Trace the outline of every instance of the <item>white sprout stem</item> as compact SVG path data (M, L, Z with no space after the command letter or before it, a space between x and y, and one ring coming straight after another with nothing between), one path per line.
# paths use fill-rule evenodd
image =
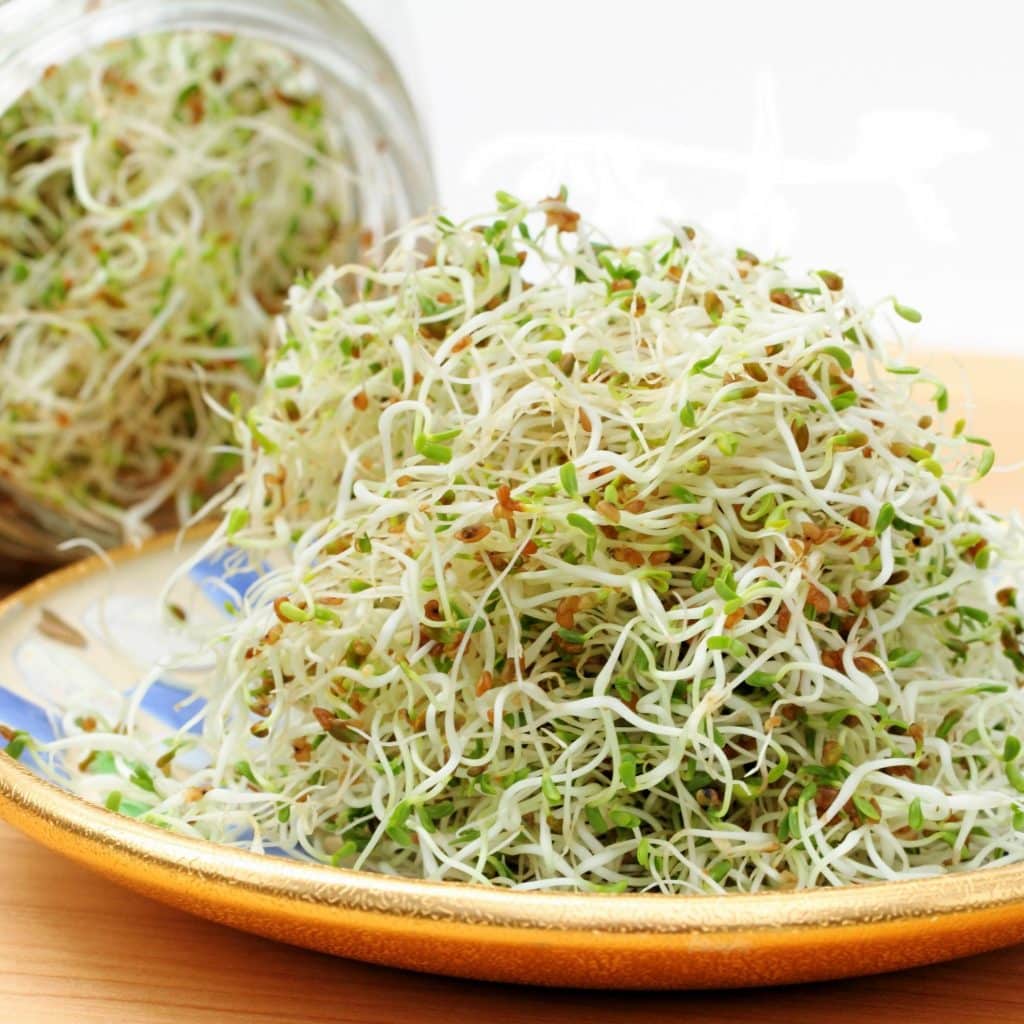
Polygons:
M116 758L111 775L85 777L67 755L59 766L97 799L123 792L133 811L190 834L380 871L532 889L598 888L720 893L904 878L1024 860L1020 584L1024 562L1020 522L997 518L970 499L969 484L992 466L987 444L945 423L946 393L922 371L900 366L880 341L879 310L859 306L836 273L792 274L782 262L724 249L691 228L644 244L616 248L575 215L561 195L531 207L503 195L501 211L457 225L442 217L411 226L382 266L346 265L292 289L281 342L252 413L235 414L244 475L223 497L225 518L201 556L225 555L236 570L257 568L258 580L210 640L218 667L202 685L204 767L172 757L165 774ZM75 755L102 748L114 722L76 736Z

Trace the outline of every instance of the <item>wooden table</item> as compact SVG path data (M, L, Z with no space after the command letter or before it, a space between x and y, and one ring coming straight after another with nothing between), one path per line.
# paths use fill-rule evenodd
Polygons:
M488 1024L596 1024L640 1020L678 1024L691 1020L720 1024L887 1022L910 1024L931 1020L960 1024L1024 1020L1024 947L946 965L851 982L752 992L627 994L550 991L454 981L366 966L282 946L198 920L127 893L0 827L0 1020L14 1024L388 1024L455 1024L470 1020Z
M0 1021L15 1024L238 1024L265 1021L275 1024L374 1024L477 1021L587 1024L630 1020L734 1022L898 1022L905 1024L934 1020L962 1023L1024 1020L1024 947L889 976L787 989L709 993L627 994L548 991L452 981L345 962L283 946L200 921L128 893L39 848L4 826L0 826ZM993 439L1004 463L1024 459L1024 432L1019 426L1024 404L1018 393L1024 364L990 359L959 365L948 358L931 359L950 383L972 388L977 401L972 429ZM993 508L1008 509L1024 494L1021 475L995 473L984 481L984 497Z

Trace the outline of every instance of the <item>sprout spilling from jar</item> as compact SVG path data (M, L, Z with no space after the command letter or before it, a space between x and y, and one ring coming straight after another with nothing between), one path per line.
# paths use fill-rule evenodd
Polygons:
M247 405L262 373L273 322L297 273L350 259L358 241L352 153L339 118L329 115L313 69L274 44L201 32L177 32L111 43L52 69L0 119L0 487L56 534L137 539L163 509L184 521L229 479L239 466L227 420L214 411L233 395Z

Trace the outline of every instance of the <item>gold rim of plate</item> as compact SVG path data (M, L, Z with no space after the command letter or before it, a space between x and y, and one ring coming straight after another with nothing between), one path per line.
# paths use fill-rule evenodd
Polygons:
M735 987L831 979L898 969L950 959L1024 941L1024 865L955 873L904 882L747 895L588 894L510 891L471 884L399 878L255 854L170 833L92 805L43 780L9 757L0 756L0 817L42 844L140 893L217 922L315 950L387 965L478 979L552 985L611 988L680 988ZM108 567L102 559L92 558L54 572L0 602L0 630L9 614L38 606L56 592ZM118 549L107 556L115 563L145 558L180 538L166 533L141 546Z

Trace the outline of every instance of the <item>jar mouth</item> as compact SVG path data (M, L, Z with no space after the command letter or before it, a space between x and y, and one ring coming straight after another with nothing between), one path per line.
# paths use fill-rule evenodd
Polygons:
M40 11L40 0L10 0L0 7L0 39L8 40L0 52L0 111L7 109L38 81L47 68L115 40L165 32L199 30L249 36L280 46L308 62L320 77L328 100L351 112L355 124L348 124L359 143L352 148L357 180L367 183L360 194L360 220L380 239L415 216L427 212L436 200L436 187L427 141L401 75L379 42L341 0L162 0L55 0Z
M0 114L16 103L52 68L117 40L179 32L227 33L264 42L291 53L314 71L328 116L337 120L345 140L345 162L351 171L352 224L360 234L349 259L361 252L376 255L408 220L429 211L435 200L435 186L427 143L413 104L396 67L379 42L340 0L27 0L0 1ZM96 529L30 490L0 480L0 553L18 551L49 563L69 559L52 546L71 537L86 537L103 548L123 538L99 525ZM147 511L138 523L143 535L160 523Z

